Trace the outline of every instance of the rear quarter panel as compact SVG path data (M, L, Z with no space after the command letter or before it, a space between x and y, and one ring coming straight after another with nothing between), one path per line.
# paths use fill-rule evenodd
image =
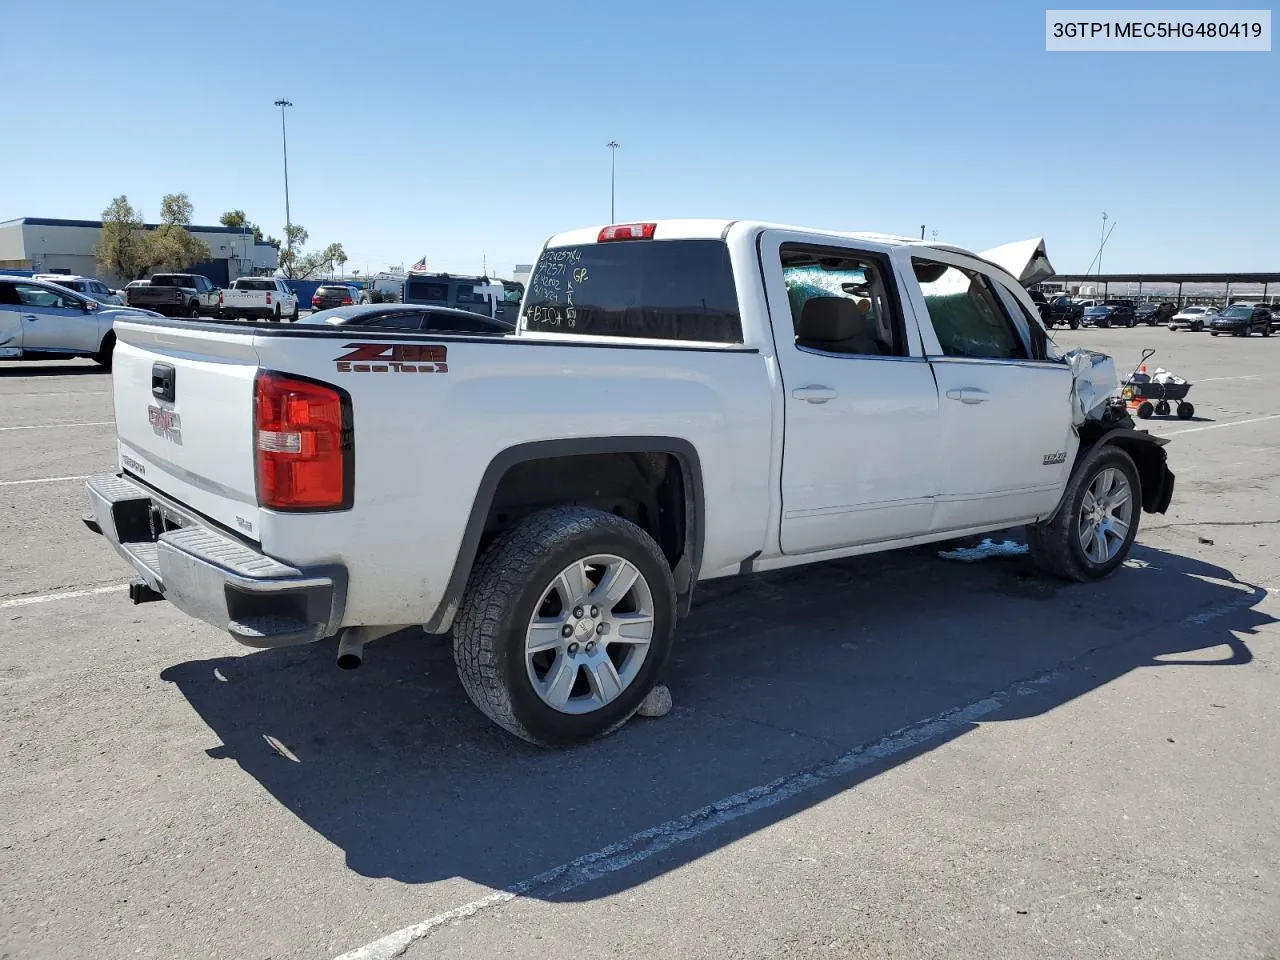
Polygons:
M352 395L356 479L352 510L321 514L259 513L261 543L267 553L297 564L345 563L351 576L345 624L413 624L427 621L442 600L481 479L492 460L506 448L533 441L606 436L669 436L689 441L699 453L705 500L703 571L715 571L738 563L764 546L769 508L772 396L762 356L745 349L695 350L573 345L521 337L413 341L412 347L434 342L446 350L445 370L396 372L387 363L383 372L338 368L361 343L392 346L397 339L356 333L340 339L259 335L255 343L262 367L300 373L341 386Z

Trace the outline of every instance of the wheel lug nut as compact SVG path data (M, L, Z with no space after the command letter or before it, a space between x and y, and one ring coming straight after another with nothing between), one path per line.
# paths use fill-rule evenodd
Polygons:
M584 613L582 606L576 606L572 612L574 617L579 619L583 617Z
M595 617L599 616L599 608L593 605L590 609L590 616L594 618Z
M596 633L599 635L605 635L608 631L608 625L604 623L599 623L596 628Z
M575 643L571 643L568 647L568 652L571 654L576 654L578 651L578 645L575 641Z
M563 637L567 637L572 636L573 632L573 628L567 624L562 627L561 633Z

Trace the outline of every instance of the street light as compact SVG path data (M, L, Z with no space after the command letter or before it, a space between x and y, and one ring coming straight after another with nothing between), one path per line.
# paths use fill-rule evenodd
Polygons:
M287 136L285 116L285 109L294 105L286 99L281 98L275 101L274 105L281 108L283 156L284 162L284 178L286 209L286 240L288 251L292 252L291 215L290 210L288 180L287 145Z
M620 146L615 140L611 140L606 145L611 151L611 210L610 223L614 223L616 219L615 210L615 194L616 172L616 153Z

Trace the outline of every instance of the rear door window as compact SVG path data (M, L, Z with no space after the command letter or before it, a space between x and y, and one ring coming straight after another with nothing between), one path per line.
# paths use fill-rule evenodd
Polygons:
M522 315L526 329L539 332L740 344L743 340L739 307L728 250L723 241L707 239L617 241L543 250L531 277Z

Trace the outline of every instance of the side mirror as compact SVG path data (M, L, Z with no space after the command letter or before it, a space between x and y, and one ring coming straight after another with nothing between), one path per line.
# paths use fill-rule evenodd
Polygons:
M97 310L99 306L98 302L93 300L86 300L81 303L82 310L86 313L90 313Z

